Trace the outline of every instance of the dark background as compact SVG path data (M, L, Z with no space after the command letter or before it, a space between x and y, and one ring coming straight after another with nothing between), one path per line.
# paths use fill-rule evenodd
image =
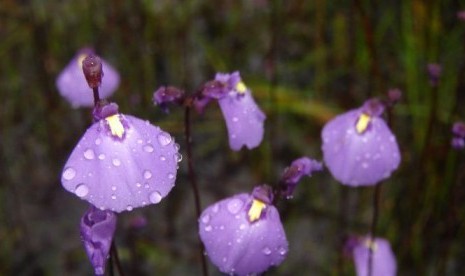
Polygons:
M464 119L465 23L456 17L465 4L455 0L373 1L276 0L184 1L163 0L155 1L83 1L1 0L0 5L0 275L92 275L92 269L80 241L78 223L88 205L60 187L60 174L68 155L91 122L90 109L73 109L56 91L55 78L80 47L91 46L120 72L121 84L112 99L118 103L122 112L150 120L175 136L185 157L182 109L173 110L167 116L151 103L152 92L161 85L173 85L192 91L219 72L239 71L267 116L265 139L258 149L233 152L228 147L226 130L219 108L213 104L203 116L194 115L194 155L203 208L215 201L242 192L247 192L260 183L275 184L283 170L293 160L304 154L322 160L320 131L325 122L337 114L359 106L369 97L385 95L388 89L396 87L403 91L403 98L394 111L392 128L397 137L402 153L402 165L382 187L378 235L389 239L398 260L399 275L465 275L465 213L464 152L450 149L450 127L455 120ZM373 188L353 189L339 185L326 170L301 182L293 199L278 205L290 245L289 256L279 268L270 270L266 275L350 275L354 274L351 259L341 256L341 239L347 234L367 234L371 222ZM197 249L197 228L192 195L187 178L187 162L183 159L174 191L158 205L123 213L119 217L116 239L125 275L201 275ZM442 64L442 74L437 88L431 87L426 70L428 63ZM140 229L133 225L143 217L149 223ZM218 270L211 265L210 272L216 275Z

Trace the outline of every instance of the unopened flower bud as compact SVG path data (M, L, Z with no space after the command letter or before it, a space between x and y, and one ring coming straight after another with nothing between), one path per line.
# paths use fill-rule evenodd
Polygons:
M101 84L102 79L103 75L102 64L101 60L98 56L91 54L90 54L83 60L82 65L83 72L90 88L95 89L93 88L98 88Z

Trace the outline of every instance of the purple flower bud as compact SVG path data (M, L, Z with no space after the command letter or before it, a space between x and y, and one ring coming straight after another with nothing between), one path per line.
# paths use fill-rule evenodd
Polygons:
M287 198L291 197L293 193L295 188L302 177L306 175L311 177L312 172L317 171L321 171L323 168L322 163L307 157L303 157L293 161L290 166L285 169L280 181L282 188L282 195Z
M217 73L210 92L203 92L208 98L218 99L219 104L226 122L229 138L229 143L232 150L239 151L244 145L249 149L257 147L262 141L264 133L264 121L267 117L257 105L252 97L250 90L245 86L240 77L239 72L235 72L230 74Z
M352 247L352 257L353 255L357 276L368 276L368 269L370 249L373 250L372 261L372 275L381 276L396 276L397 264L394 254L388 241L380 238L376 238L373 240L369 237L361 237L359 238L355 238L349 239L350 247Z
M457 14L457 18L461 21L465 21L465 11L458 11Z
M456 137L452 138L451 142L451 146L456 149L463 149L465 146L465 142L464 138L459 137Z
M373 185L384 179L388 178L391 174L398 166L400 162L400 154L396 139L382 118L378 117L379 110L377 107L368 112L367 109L367 102L363 107L349 111L338 116L327 123L324 127L322 133L324 161L334 178L345 185L354 186L362 186Z
M90 54L86 56L82 62L82 67L84 75L90 88L95 89L93 88L97 88L100 86L103 75L102 67L102 63L101 59L97 56L93 54Z
M215 203L204 210L199 219L199 230L200 236L210 260L224 273L239 275L246 275L262 273L270 267L279 265L286 257L288 250L288 242L278 212L274 206L266 202L260 200L261 196L268 194L265 187L253 191L259 198L246 194L240 194Z
M440 77L442 72L442 66L439 64L435 63L431 63L427 65L427 69L428 75L430 79L430 84L433 86L437 86L439 82Z
M88 256L94 268L96 275L103 275L105 270L105 264L108 257L112 241L116 226L117 217L112 211L102 211L92 206L91 206L81 219L80 228L81 238L85 247Z
M56 85L61 95L69 101L75 109L82 106L87 107L93 106L94 102L92 90L89 86L83 72L82 62L88 55L93 54L92 49L84 48L78 52L78 53L64 69L59 75L56 81ZM100 98L108 98L116 90L119 85L120 79L118 72L101 58L102 70L104 74L104 78L102 78L101 85L99 90Z
M465 123L460 121L458 121L454 123L452 129L452 133L457 136L463 138L465 138Z
M119 212L151 204L157 204L168 194L174 185L178 166L181 156L178 152L179 147L171 136L156 126L151 125L148 121L144 121L133 116L116 113L96 122L88 129L71 154L62 173L62 184L64 188L101 209Z
M393 88L388 90L388 101L391 106L395 104L400 101L400 100L402 96L402 92L401 90L397 88Z
M168 104L181 104L183 99L184 93L183 91L175 87L171 86L162 86L155 91L153 95L153 102L155 105L159 105L162 109L163 111L168 112Z

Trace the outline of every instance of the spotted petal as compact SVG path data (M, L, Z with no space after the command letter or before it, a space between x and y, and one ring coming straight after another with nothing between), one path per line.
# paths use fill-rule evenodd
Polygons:
M391 174L398 166L400 162L400 154L396 139L382 118L376 116L370 117L370 122L366 124L364 132L359 133L357 130L359 118L364 118L360 109L350 111L338 116L326 124L322 132L324 161L334 177L343 184L353 186L373 185L384 179L388 178Z
M205 246L208 255L211 261L224 273L239 275L246 275L263 272L271 266L278 266L285 258L288 251L288 244L284 230L280 220L279 214L275 207L271 205L267 205L264 216L253 222L248 221L247 213L253 198L247 194L239 194L216 203L204 210L199 220L199 230L201 239Z
M132 116L119 114L122 124L109 129L108 122L114 123L114 117L100 120L89 128L81 139L68 159L62 174L62 184L64 188L101 209L107 209L118 212L160 202L170 191L174 185L178 163L180 156L178 152L178 145L174 143L174 139L167 133L145 121Z

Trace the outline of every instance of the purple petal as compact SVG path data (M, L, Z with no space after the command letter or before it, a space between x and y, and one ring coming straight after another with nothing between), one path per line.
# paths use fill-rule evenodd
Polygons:
M92 206L84 215L81 219L80 228L81 238L84 244L88 256L95 270L95 275L103 275L105 270L105 263L107 259L115 230L117 217L112 211L101 211Z
M290 166L286 168L282 176L280 181L282 188L282 195L287 198L291 198L295 188L302 177L306 175L311 177L312 172L317 171L322 171L323 167L322 163L307 157L303 157L293 161Z
M372 275L381 276L395 276L397 268L396 260L394 254L388 241L384 239L379 238L375 238L374 242L370 243L370 237L366 237L360 239L358 243L353 250L353 255L357 276L368 276L368 262L370 251L370 245L373 249L372 262Z
M74 108L84 106L86 107L93 106L93 93L86 80L82 68L82 60L90 53L88 50L84 50L73 58L71 61L63 70L59 75L56 81L56 85L61 95L69 101ZM119 85L120 79L118 72L110 65L102 59L103 76L101 85L99 90L100 94L100 98L105 99L112 95Z
M251 95L250 91L248 89L243 95L239 95L236 93L231 93L225 97L219 100L219 104L226 122L229 138L229 143L232 150L239 151L244 145L249 149L257 147L262 141L264 133L264 121L266 117L265 115L257 105Z
M350 111L338 116L327 123L322 132L324 160L334 178L343 184L351 186L356 186L373 185L384 179L388 178L391 174L398 166L400 162L400 154L396 139L382 119L378 117L372 117L364 132L359 133L355 127L362 113L361 109Z
M180 156L177 145L172 137L158 127L151 125L148 121L144 121L129 115L118 114L124 129L122 137L115 136L110 130L106 119L101 120L91 126L81 139L68 159L62 174L62 184L67 190L88 201L100 209L107 209L118 212L160 202L170 191L174 185L178 163Z
M247 210L253 199L252 195L244 194L241 194L225 199L205 209L199 220L199 231L201 239L205 246L208 255L210 259L222 272L237 275L246 275L263 272L271 266L278 266L285 258L288 251L288 244L285 233L280 220L279 214L275 207L271 205L267 205L264 216L256 221L250 223L247 217Z

